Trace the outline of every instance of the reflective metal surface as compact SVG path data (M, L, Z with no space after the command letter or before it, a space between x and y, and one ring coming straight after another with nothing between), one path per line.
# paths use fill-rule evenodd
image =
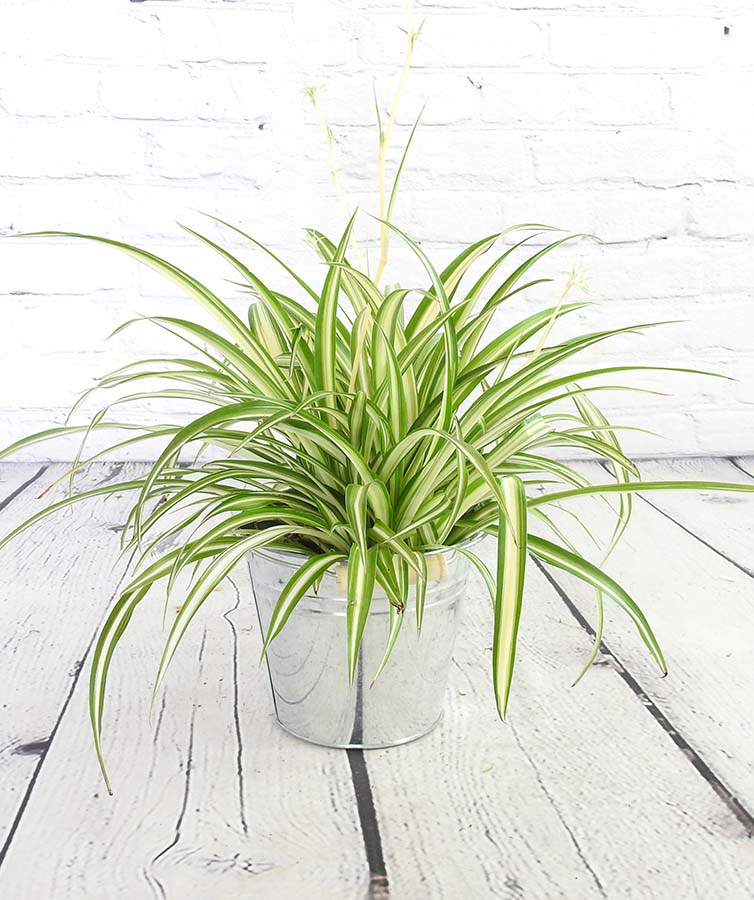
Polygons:
M328 570L317 592L304 596L268 650L267 660L277 719L282 727L298 737L322 745L349 748L378 748L409 742L427 733L439 722L469 564L463 555L454 551L428 555L428 571L435 577L428 584L421 637L417 634L413 587L402 627L388 664L374 684L369 685L382 659L388 637L389 601L377 587L364 631L354 687L348 686L345 618L347 601L338 574ZM281 590L304 558L291 553L265 550L250 554L249 566L262 632L265 636L272 612Z

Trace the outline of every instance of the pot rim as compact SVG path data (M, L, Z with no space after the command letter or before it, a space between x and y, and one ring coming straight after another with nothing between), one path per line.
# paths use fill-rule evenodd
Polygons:
M310 556L299 551L265 547L255 548L251 553L281 564L288 564L293 566L297 560L306 560ZM465 540L459 543L438 548L434 550L427 551L423 554L426 558L467 549L479 543L487 534L483 531L478 531ZM342 565L341 562L335 565Z

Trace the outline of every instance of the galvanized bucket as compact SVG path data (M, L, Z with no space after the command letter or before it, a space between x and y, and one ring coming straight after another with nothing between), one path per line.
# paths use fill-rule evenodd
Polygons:
M390 658L376 682L371 683L385 652L389 625L389 602L383 591L376 587L363 635L355 682L350 687L347 674L346 607L343 572L328 570L316 592L304 595L279 635L272 641L266 656L276 716L280 726L297 737L320 745L343 748L383 748L413 741L432 730L440 721L453 648L458 630L460 610L470 563L462 553L452 549L426 555L429 575L421 635L417 631L415 615L415 588L411 588L403 625ZM281 591L305 557L292 552L264 549L249 555L249 567L263 638Z

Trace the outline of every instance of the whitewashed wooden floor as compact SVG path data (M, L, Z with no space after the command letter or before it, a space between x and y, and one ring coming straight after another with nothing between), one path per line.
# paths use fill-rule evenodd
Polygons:
M86 709L87 659L97 627L119 583L117 531L128 497L100 500L37 526L0 556L0 896L6 900L152 900L399 898L499 898L710 898L754 898L754 497L683 492L637 500L635 520L609 570L630 589L649 614L668 657L670 676L660 679L628 622L611 612L599 662L577 689L569 687L589 649L594 597L574 579L531 565L521 632L521 649L508 724L496 720L490 684L490 610L478 583L472 583L454 663L444 723L432 735L408 747L363 753L325 750L297 741L275 726L266 675L257 666L259 638L247 574L241 567L193 627L169 674L167 688L149 721L149 696L161 637L159 600L142 611L116 657L104 739L116 795L104 792L91 746ZM0 532L4 532L50 499L37 497L62 466L0 466ZM754 459L644 462L644 477L704 477L746 481L754 478ZM134 463L92 466L84 482L127 477ZM596 503L596 517L610 515L605 504Z

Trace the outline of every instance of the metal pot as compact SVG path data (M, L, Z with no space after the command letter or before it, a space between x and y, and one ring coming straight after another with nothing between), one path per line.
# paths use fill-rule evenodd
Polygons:
M371 682L385 652L389 623L389 600L377 585L362 638L356 679L350 687L347 674L346 607L343 572L328 570L316 592L304 595L279 635L272 641L266 656L277 720L284 729L300 738L320 745L343 748L381 748L410 742L429 732L440 721L452 652L459 625L460 607L470 564L464 554L452 549L427 554L429 577L421 635L417 633L414 602L415 588L411 588L402 626L390 658L376 682ZM305 557L297 553L265 549L250 554L249 567L263 638L280 593Z

